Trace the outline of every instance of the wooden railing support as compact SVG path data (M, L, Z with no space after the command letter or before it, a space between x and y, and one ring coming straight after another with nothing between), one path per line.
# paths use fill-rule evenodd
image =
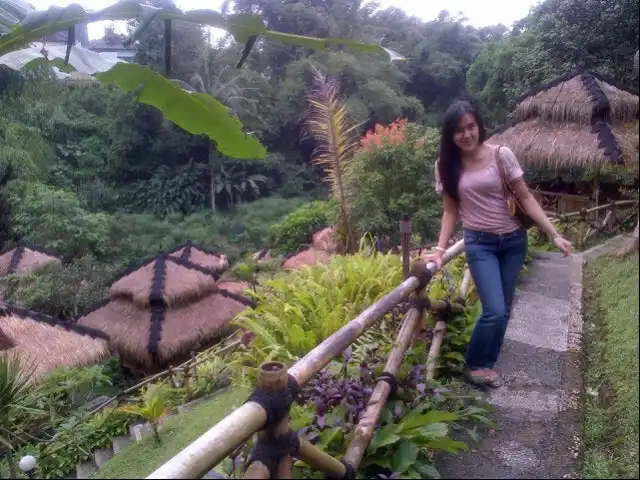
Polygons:
M322 472L331 478L345 478L347 472L345 465L341 462L312 444L305 439L301 437L299 450L297 456L298 459L304 462L312 468Z
M382 411L383 410L395 384L395 377L404 359L406 352L410 347L415 334L422 322L423 308L413 306L406 314L397 338L387 360L382 378L378 380L369 400L365 410L356 427L353 438L344 457L344 461L355 470L357 470L372 439ZM417 278L423 278L413 296L415 305L425 301L425 288L431 276L431 272L423 262L415 262L412 271Z
M258 370L258 389L271 394L280 395L285 394L289 387L287 370L283 364L279 362L266 362L261 364ZM287 412L275 425L267 426L258 433L258 443L269 444L289 433L289 413ZM263 462L258 459L250 463L246 471L244 478L270 478L270 474L268 466ZM284 455L279 461L277 468L276 478L283 479L290 479L291 477L293 463L289 455Z
M427 360L425 378L427 382L433 381L438 362L441 347L447 328L446 322L442 320L437 320L435 326ZM467 267L464 272L460 290L460 299L464 301L466 299L472 278L470 271Z

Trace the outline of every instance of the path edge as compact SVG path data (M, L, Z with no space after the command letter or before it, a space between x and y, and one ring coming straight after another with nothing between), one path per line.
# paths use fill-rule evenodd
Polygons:
M584 448L582 427L584 420L584 414L582 410L582 396L584 392L584 320L583 316L585 311L584 284L584 267L601 256L611 253L622 244L628 235L619 235L583 252L573 255L570 262L570 281L567 353L561 368L563 390L560 401L560 411L567 422L563 422L565 427L562 432L557 432L562 441L556 442L557 448L563 450L557 452L559 458L565 459L562 466L563 478L581 478L581 466Z

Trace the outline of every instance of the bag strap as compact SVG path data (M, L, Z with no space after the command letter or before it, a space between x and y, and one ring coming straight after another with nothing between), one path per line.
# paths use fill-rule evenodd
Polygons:
M505 167L503 158L500 154L500 150L503 145L499 145L496 150L496 164L499 171L500 176L503 189L503 193L506 199L508 200L515 195L507 179L507 175Z

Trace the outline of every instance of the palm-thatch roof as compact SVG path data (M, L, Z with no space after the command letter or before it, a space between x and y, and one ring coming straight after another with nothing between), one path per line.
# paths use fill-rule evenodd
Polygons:
M217 275L211 269L184 259L182 255L176 255L175 252L162 253L135 271L127 272L112 284L108 300L80 318L77 324L102 330L110 336L112 349L118 352L125 363L148 371L166 365L171 360L212 342L224 335L234 317L253 302L241 295L247 286L239 283L217 283Z
M56 253L22 243L10 250L0 254L0 277L15 274L19 274L31 272L42 266L51 262L60 262L61 258Z
M638 160L638 119L640 107L638 95L619 86L614 82L581 67L576 71L540 86L519 98L509 123L494 133L488 142L508 146L525 166L546 166L554 168L591 167L626 164L635 165Z
M205 268L214 273L221 273L229 268L229 263L226 255L214 251L204 246L196 244L189 240L182 245L169 252L170 256L187 261Z
M37 378L59 367L72 367L90 365L99 363L109 358L108 336L101 331L81 326L73 325L52 317L28 310L5 304L0 304L0 354L6 353L15 354L28 369L33 369L33 376Z

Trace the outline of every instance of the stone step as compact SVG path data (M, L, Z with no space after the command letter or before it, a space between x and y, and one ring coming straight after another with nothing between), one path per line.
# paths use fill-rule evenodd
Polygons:
M522 291L518 295L507 331L506 338L536 347L564 352L567 350L568 320L570 304L568 300L561 300L530 292Z

